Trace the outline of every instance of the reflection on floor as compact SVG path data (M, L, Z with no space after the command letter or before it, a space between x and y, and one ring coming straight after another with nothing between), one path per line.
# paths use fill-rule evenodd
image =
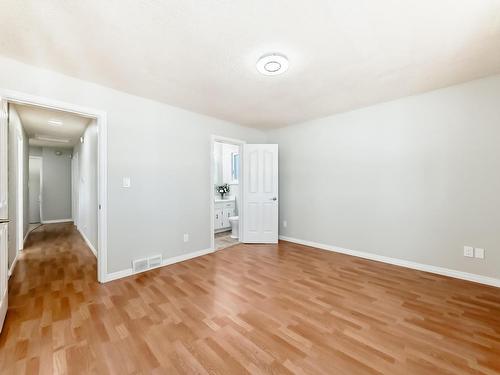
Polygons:
M28 229L28 233L32 231L42 225L41 223L30 223Z
M225 231L227 232L216 233L215 236L215 250L219 250L236 244L239 243L238 239L231 238L231 231Z

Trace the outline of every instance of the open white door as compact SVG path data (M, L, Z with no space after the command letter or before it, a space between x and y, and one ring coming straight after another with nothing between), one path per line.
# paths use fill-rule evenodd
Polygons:
M1 332L7 311L8 305L8 173L8 103L0 98L0 332Z
M243 147L243 216L242 218L243 230L242 242L249 243L278 243L278 144L245 144Z

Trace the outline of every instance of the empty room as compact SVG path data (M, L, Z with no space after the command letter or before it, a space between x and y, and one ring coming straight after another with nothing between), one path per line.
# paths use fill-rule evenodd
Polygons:
M0 374L7 374L426 374L500 374L500 0L366 1L362 0L132 1L1 0L0 5Z

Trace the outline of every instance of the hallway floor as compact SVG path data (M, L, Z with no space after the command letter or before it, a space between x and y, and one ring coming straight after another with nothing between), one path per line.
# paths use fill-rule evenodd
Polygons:
M0 371L1 375L14 374L258 374L465 374L488 375L500 373L500 289L285 242L275 245L237 245L232 248L101 285L96 280L96 260L72 224L43 225L31 233L10 281L9 310L4 329L0 337Z

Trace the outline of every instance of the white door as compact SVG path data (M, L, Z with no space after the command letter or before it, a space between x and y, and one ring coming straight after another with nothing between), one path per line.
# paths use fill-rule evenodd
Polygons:
M242 241L246 243L278 243L278 144L245 144L243 147L243 216L242 220L243 228L243 236Z
M7 311L8 303L8 177L7 173L8 167L8 149L8 120L7 103L0 98L0 332L1 332Z
M40 223L40 199L41 191L40 193L41 173L41 157L30 157L29 160L29 223Z

